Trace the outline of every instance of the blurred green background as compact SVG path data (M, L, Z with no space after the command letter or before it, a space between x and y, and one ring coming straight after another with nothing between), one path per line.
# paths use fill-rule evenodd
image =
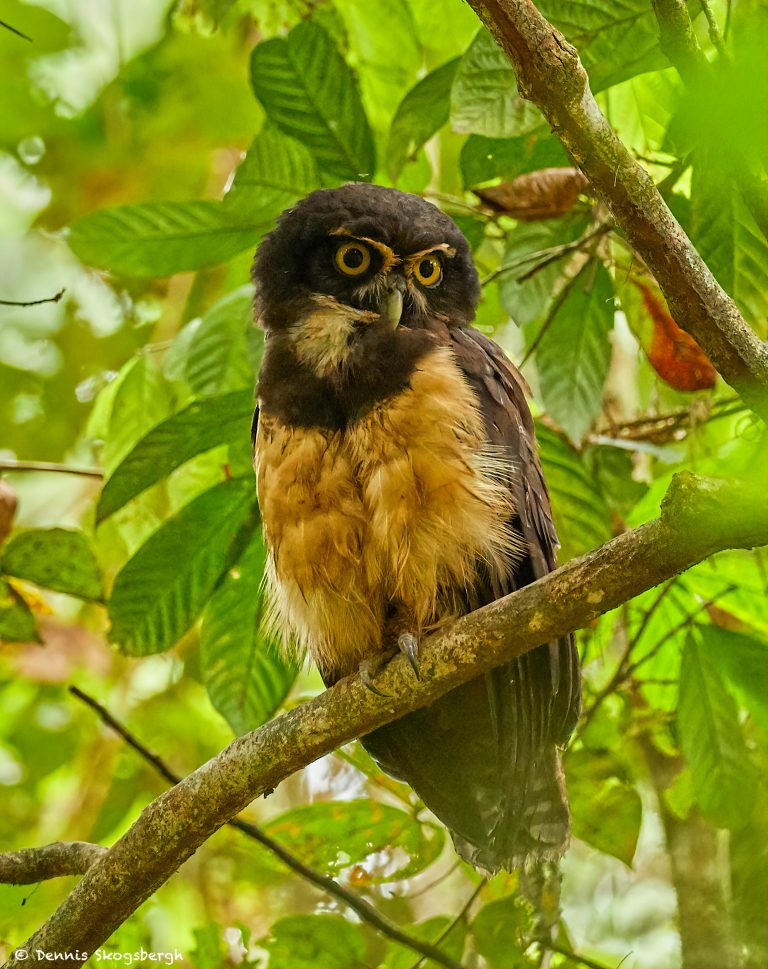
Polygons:
M655 516L672 474L684 468L725 478L765 469L765 430L675 327L652 278L572 172L554 187L545 170L570 164L537 110L518 97L511 68L462 0L165 0L1 0L0 19L31 38L0 28L0 301L61 300L33 306L0 305L0 513L0 727L0 851L69 839L112 843L165 786L150 767L66 689L74 684L94 696L180 774L193 770L233 738L322 688L318 675L282 661L259 630L261 546L250 465L248 423L262 340L250 321L249 265L258 242L282 209L310 189L362 177L426 195L454 216L472 244L484 288L477 323L524 364L565 560ZM766 560L761 550L722 554L614 612L578 635L584 662L586 715L565 758L576 838L563 863L562 912L549 965L670 969L683 965L678 909L699 914L702 947L720 932L709 965L765 967L766 934ZM646 0L547 0L538 6L579 49L602 107L752 326L765 338L768 276L765 212L765 4L714 3L720 39L697 8L690 9L707 68L699 82L685 84L660 50L654 11ZM442 946L455 958L494 969L543 965L540 923L548 908L534 877L499 875L465 909L479 876L457 861L439 826L404 787L382 775L355 744L292 777L248 813L306 863L360 892L409 932L434 942L458 918ZM278 969L414 966L418 955L387 940L234 830L214 836L108 943L115 952L180 950L196 969L248 963ZM76 883L67 878L25 887L0 886L0 949L21 944Z

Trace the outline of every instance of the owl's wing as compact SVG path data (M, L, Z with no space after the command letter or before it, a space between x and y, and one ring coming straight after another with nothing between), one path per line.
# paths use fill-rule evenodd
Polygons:
M509 483L516 511L513 525L525 540L526 554L511 576L489 575L486 586L475 590L481 600L478 605L485 604L537 579L556 568L557 539L549 497L538 454L533 421L526 401L524 379L495 343L476 329L452 327L450 333L458 365L475 392L483 415L489 444L505 449L511 468ZM567 636L544 645L520 658L530 696L531 712L538 725L537 736L561 744L568 738L579 716L581 698L579 661L573 637Z
M368 735L361 742L385 770L408 782L451 831L458 853L467 861L489 871L516 867L532 856L545 857L560 854L568 841L569 819L558 747L569 735L579 714L580 688L578 657L571 636L544 645L448 693L432 704ZM457 363L476 393L486 425L488 441L509 456L509 484L517 513L510 525L525 537L527 550L512 576L487 569L466 593L466 610L478 608L551 571L555 567L557 542L548 495L537 453L533 424L524 395L522 379L495 344L473 329L449 328Z

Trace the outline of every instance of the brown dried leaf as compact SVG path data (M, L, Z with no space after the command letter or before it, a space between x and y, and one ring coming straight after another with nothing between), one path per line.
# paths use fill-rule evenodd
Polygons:
M664 300L651 284L632 280L641 293L644 307L653 325L650 345L643 347L652 366L659 376L672 387L681 391L692 391L710 389L716 385L717 372L701 348L691 336L680 328L671 316Z
M4 481L0 479L0 545L4 542L11 532L17 506L17 501L15 493L11 487Z
M513 180L489 188L473 190L491 210L525 221L534 221L555 218L570 211L580 194L587 190L589 182L578 168L546 168L519 176Z

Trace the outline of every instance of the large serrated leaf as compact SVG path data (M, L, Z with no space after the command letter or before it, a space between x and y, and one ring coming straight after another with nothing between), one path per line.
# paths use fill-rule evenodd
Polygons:
M692 240L720 284L733 297L748 320L764 335L768 313L768 242L741 198L738 188L730 176L727 166L712 151L700 151L695 162L691 188Z
M318 186L318 175L315 163L309 150L300 142L267 125L256 137L235 173L231 187L223 201L224 206L242 209L255 206L261 208L268 206L277 213Z
M372 178L375 168L375 152L372 134L361 102L357 82L326 31L316 23L306 21L294 28L286 38L274 38L261 43L253 51L251 62L252 86L272 122L285 132L307 146L321 169L341 178L356 180Z
M98 600L103 596L100 572L91 544L81 531L61 528L46 529L33 529L17 534L8 544L0 561L0 569L8 575L31 582L39 586L85 599Z
M699 627L700 648L708 657L713 667L723 675L732 691L741 704L764 730L768 730L768 643L753 636L712 625Z
M387 153L389 173L392 178L396 179L406 161L416 153L448 120L450 112L450 94L459 61L457 57L437 68L420 80L405 96L398 107L390 129Z
M234 443L248 437L248 428L254 407L252 391L236 391L231 393L194 402L178 413L159 424L143 437L123 460L106 483L99 499L96 516L97 522L101 522L124 506L129 501L195 456L223 444Z
M542 463L552 501L554 517L561 548L558 557L561 562L585 553L608 540L612 534L609 508L598 485L574 447L562 436L552 429L539 423L536 430Z
M0 642L41 642L34 616L31 610L22 597L4 577L0 576Z
M524 326L545 316L555 297L556 284L568 263L567 255L560 260L550 262L537 270L537 265L551 259L553 249L579 237L586 228L588 220L583 216L553 219L539 222L520 223L508 233L499 276L499 295L503 306L517 325Z
M69 243L76 255L88 264L128 276L145 277L166 276L222 262L255 244L283 207L240 210L215 201L195 200L186 202L162 202L120 206L91 213L77 220L71 227Z
M173 349L179 344L180 348L173 358L174 372L185 380L197 397L213 397L253 387L255 375L250 357L249 336L254 327L253 316L253 287L244 286L226 295L212 306L201 319L190 325L192 331L185 338L175 341Z
M738 828L748 822L754 801L747 795L755 781L755 773L738 722L738 711L735 701L723 685L721 677L707 649L703 648L695 634L690 634L683 653L680 678L680 696L677 720L681 746L691 771L696 799L703 814L716 825L727 828Z
M483 906L472 921L470 930L477 951L487 962L492 969L508 969L513 966L522 967L527 964L524 953L528 943L526 936L530 929L532 911L521 894L495 899Z
M508 138L529 133L543 127L545 121L538 108L521 98L511 63L487 30L483 29L477 35L458 65L451 94L450 118L452 127L457 133L478 134L493 138Z
M470 188L499 177L511 179L525 173L548 167L567 167L572 163L559 140L547 134L538 137L526 136L511 138L490 138L480 135L470 135L462 147L460 158L460 166L465 187Z
M426 868L440 855L444 842L443 830L431 824L421 824L411 815L401 810L375 801L361 799L341 802L321 802L293 809L268 823L266 830L269 835L300 855L305 863L330 874L354 864L360 864L380 852L386 852L388 859L370 870L369 881L376 882L398 880L409 877Z
M110 475L139 439L168 416L171 408L171 394L169 386L163 375L154 364L152 356L146 353L138 353L123 366L116 376L98 395L88 421L86 434L102 443L102 463L106 474Z
M367 941L360 928L339 915L323 913L308 915L291 915L283 917L272 925L269 938L259 940L261 946L269 952L269 969L320 969L325 966L335 969L359 969L366 964Z
M109 613L112 624L110 639L129 655L147 655L169 649L195 622L222 576L231 564L238 533L251 512L254 498L254 487L252 479L237 479L220 483L197 497L161 526L138 550L117 575L109 603Z
M569 751L565 759L565 768L574 835L598 850L614 856L629 866L635 854L642 818L642 804L638 791L631 783L625 769L616 761L611 753L582 749Z
M436 944L439 938L439 949L456 962L461 962L468 928L461 921L457 923L446 916L433 916L420 922L403 925L402 929L410 936L428 943ZM381 964L382 969L412 969L414 962L413 950L391 941ZM428 959L424 964L427 969L436 969L437 963Z
M260 534L254 534L251 542L210 599L203 614L200 645L202 678L213 705L238 735L254 729L272 717L285 698L296 676L296 667L281 658L274 643L264 635L262 625L264 606L262 582L266 553Z
M670 63L660 50L658 25L651 6L646 0L592 0L576 3L565 0L541 0L537 5L542 14L553 23L578 50L583 64L588 72L592 91L597 92L641 73L668 67Z
M611 356L610 332L614 321L613 287L609 273L601 263L589 263L569 286L568 291L561 300L541 340L535 356L544 403L548 412L575 442L579 442L600 413L602 390L609 368Z

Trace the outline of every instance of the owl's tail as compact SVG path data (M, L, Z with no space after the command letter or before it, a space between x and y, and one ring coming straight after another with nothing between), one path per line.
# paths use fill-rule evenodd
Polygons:
M570 820L560 753L552 734L546 730L523 673L524 663L520 659L453 690L428 707L416 711L362 738L362 743L384 770L409 784L450 831L460 857L490 874L502 869L511 870L532 861L556 859L566 848L569 840Z

